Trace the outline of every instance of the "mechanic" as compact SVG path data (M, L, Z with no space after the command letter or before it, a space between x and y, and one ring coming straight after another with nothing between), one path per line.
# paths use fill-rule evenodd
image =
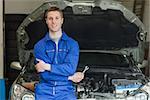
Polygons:
M77 64L78 64L79 52L79 47L77 41L73 40L70 36L69 38L66 33L62 31L62 26L64 18L63 17L63 13L59 8L55 7L51 7L46 11L44 16L45 16L46 23L49 29L44 38L43 38L35 44L34 49L34 55L36 59L35 61L36 65L35 64L36 69L40 76L40 80L38 84L35 87L35 99L38 100L77 100L75 95L75 91L74 87L72 83L75 82L80 82L84 77L84 73L80 72L76 72Z

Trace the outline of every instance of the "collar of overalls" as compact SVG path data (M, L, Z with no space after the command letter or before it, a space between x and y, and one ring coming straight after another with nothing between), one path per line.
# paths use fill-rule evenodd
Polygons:
M61 39L64 40L68 40L68 38L69 38L65 32L62 32L62 34ZM52 41L52 40L49 36L49 32L47 32L45 39L47 41Z

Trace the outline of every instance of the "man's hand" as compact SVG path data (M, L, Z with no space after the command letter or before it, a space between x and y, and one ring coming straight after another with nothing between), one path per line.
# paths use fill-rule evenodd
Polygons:
M77 72L73 75L68 77L68 80L70 80L76 83L80 82L80 80L81 82L83 78L84 80L84 73L80 72Z
M38 73L39 72L44 72L45 70L50 71L51 69L50 64L48 64L41 60L37 60L40 62L36 64L35 67Z

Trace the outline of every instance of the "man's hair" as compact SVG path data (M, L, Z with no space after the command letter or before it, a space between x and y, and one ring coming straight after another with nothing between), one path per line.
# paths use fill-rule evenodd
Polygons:
M58 11L63 19L63 13L61 9L57 7L50 7L49 9L45 10L44 17L45 18L47 18L47 14L52 11Z

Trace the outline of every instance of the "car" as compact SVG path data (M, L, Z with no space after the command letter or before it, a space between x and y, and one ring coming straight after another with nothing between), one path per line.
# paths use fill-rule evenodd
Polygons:
M150 100L150 79L144 75L138 65L142 66L142 62L144 61L144 49L146 38L147 33L142 22L140 21L138 17L119 3L115 1L105 0L86 1L72 0L51 0L44 3L38 8L26 17L17 30L17 38L18 48L19 62L12 62L10 66L15 69L21 70L20 74L14 82L11 87L10 94L10 100L34 100L34 88L35 84L39 82L39 77L35 69L34 64L34 59L33 50L34 44L42 38L47 30L47 28L43 17L44 13L49 7L56 6L63 10L65 19L63 26L63 30L71 37L78 41L80 48L80 54L78 67L77 71L83 71L86 66L90 67L85 73L85 77L82 81L78 83L73 83L76 89L76 93L78 100Z

